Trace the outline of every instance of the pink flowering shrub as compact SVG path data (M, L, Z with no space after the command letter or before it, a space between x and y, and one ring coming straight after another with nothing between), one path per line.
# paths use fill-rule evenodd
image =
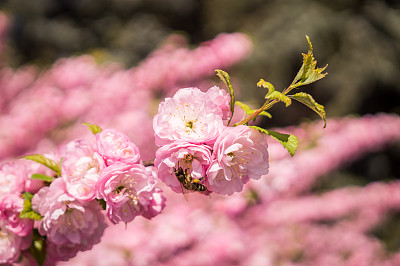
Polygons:
M247 55L252 45L244 34L223 34L193 50L166 45L153 53L137 67L125 70L117 64L98 65L91 56L62 59L37 76L35 67L15 71L0 67L0 83L4 91L0 104L0 157L28 155L21 157L28 160L11 161L0 165L0 264L17 263L35 265L186 265L193 263L202 265L398 265L400 254L388 255L378 240L370 235L371 230L382 221L381 217L388 209L399 210L398 183L374 184L358 189L341 189L319 196L305 195L319 177L360 154L399 137L398 117L361 118L348 124L329 120L330 127L323 133L309 125L309 129L321 138L305 148L293 134L301 137L302 142L312 137L302 128L283 129L284 133L251 125L259 115L271 116L267 111L279 101L289 107L294 99L314 110L326 122L325 109L306 92L298 92L298 88L324 78L324 68L317 68L308 36L309 52L303 55L303 64L292 83L280 93L272 84L261 79L256 85L266 89L265 102L258 110L236 100L229 75L220 69L216 72L227 89L207 84L208 90L202 91L198 82L217 68L227 67ZM148 110L160 101L154 99L155 92L170 96L162 100L153 119ZM95 136L89 137L81 125L81 121L92 121L107 128L85 123ZM170 207L164 212L167 194ZM190 201L182 201L181 193Z
M2 163L0 167L1 233L7 241L1 242L1 250L9 250L1 257L1 263L13 263L25 258L39 264L51 264L72 258L79 252L90 249L99 242L108 220L112 223L127 223L139 216L149 219L156 217L164 208L166 199L158 186L158 171L148 163L144 165L142 158L152 156L155 149L153 134L147 134L151 131L150 116L147 110L151 105L153 92L161 90L165 92L175 89L176 84L184 84L213 73L213 69L231 65L247 56L252 47L249 38L242 34L222 34L214 40L205 43L195 50L184 47L162 47L136 68L125 70L116 64L98 65L91 56L61 59L47 70L40 73L35 67L27 67L14 71L4 66L0 66L0 81L3 96L0 100L0 159L31 153L25 159L14 162ZM197 89L192 90L193 96L199 97L195 107L202 111L184 121L197 129L201 129L201 123L196 123L196 119L211 123L204 134L200 131L196 137L200 142L207 141L213 143L230 114L226 99L230 98L229 94L215 87L213 94L207 95ZM90 140L80 125L82 121L94 121L110 128L94 132L95 140ZM208 169L194 164L194 176L201 179ZM207 147L207 164L211 162L211 154ZM140 154L137 143L146 148ZM111 128L122 128L128 135ZM184 130L181 135L197 134ZM187 102L187 95L182 95L182 103ZM132 106L141 106L132 110ZM170 72L172 66L176 71Z

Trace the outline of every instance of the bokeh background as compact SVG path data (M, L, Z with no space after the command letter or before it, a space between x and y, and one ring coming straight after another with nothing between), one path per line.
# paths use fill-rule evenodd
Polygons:
M6 99L1 110L4 116L11 114L13 103L25 90L39 86L35 80L46 79L43 73L50 72L62 58L78 58L86 56L106 72L110 64L116 64L119 71L136 69L156 50L169 45L174 49L187 46L190 51L224 33L243 32L251 39L253 48L249 55L224 66L229 72L238 91L238 98L255 106L263 103L264 91L254 86L261 77L282 89L289 85L301 65L302 60L301 53L308 52L305 34L309 36L313 44L315 56L320 67L328 65L326 78L307 87L307 92L311 93L316 101L325 106L328 118L351 117L355 120L368 114L391 113L395 119L400 113L400 2L393 0L382 1L364 0L313 1L265 0L95 0L2 0L0 4L0 9L8 17L6 30L1 35L2 43L1 64L4 69L13 69L14 73L30 72L29 77L13 75L15 79L25 79L26 83L19 92ZM387 140L378 148L347 159L318 178L301 195L320 195L353 186L364 188L376 184L396 184L400 176L400 151L399 134L391 140ZM382 253L380 259L369 260L377 265L386 259L396 257L400 247L400 212L394 207L382 213L382 219L364 233L368 238L379 243ZM266 128L304 125L318 119L317 115L303 105L294 103L289 109L279 104L271 110L272 119L262 119L257 122ZM152 99L145 111L151 116L155 112L159 101L180 86L187 85L189 81L198 86L219 82L211 70L208 75L194 76L174 83L166 89L153 88L148 96ZM38 135L59 144L73 135L68 133L70 125L80 120L76 118L47 128ZM3 160L21 155L31 150L54 147L47 142L37 140L28 144L15 143L10 152L3 152ZM279 260L271 259L271 265L305 265L312 255L303 251L290 255L280 254ZM194 196L196 202L186 206L202 208L207 212L216 211L207 200ZM6 132L17 122L9 115L7 126L3 120L0 137L9 138ZM171 257L193 250L193 261L198 254L195 247L185 246L185 250L171 251ZM223 265L241 264L241 260L228 260L233 254L220 255ZM317 221L327 227L334 227L343 217L327 221L327 217ZM140 137L135 129L127 132L136 141L150 145ZM175 202L180 200L169 194L171 205L166 211L172 210ZM146 125L148 118L135 114L135 119ZM128 86L122 77L115 77L115 82ZM349 262L352 256L348 254L341 257L344 263ZM245 262L250 265L260 265L257 259ZM332 260L327 265L348 265ZM171 260L166 255L160 263L166 263ZM2 79L4 84L8 77L4 71ZM252 218L244 215L239 221ZM29 101L41 102L40 97ZM158 264L149 260L141 263ZM124 108L125 115L129 115L128 108ZM131 265L139 265L132 258ZM225 199L216 197L217 203ZM153 79L150 73L145 79ZM20 135L24 138L33 137L28 135ZM296 241L288 237L285 241ZM132 108L141 108L137 104ZM240 227L245 232L249 229ZM79 92L76 97L82 97ZM151 157L151 151L146 156Z

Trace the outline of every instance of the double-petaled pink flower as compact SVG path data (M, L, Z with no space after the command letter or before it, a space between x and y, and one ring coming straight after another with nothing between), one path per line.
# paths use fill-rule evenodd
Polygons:
M68 193L77 199L84 200L92 200L95 196L95 189L96 183L99 178L101 171L105 166L103 158L97 153L89 142L85 140L76 140L67 144L64 148L64 156L62 162L61 175L65 182Z
M13 233L7 229L4 223L0 222L0 264L11 265L9 264L17 262L22 250L29 248L31 241L31 234L26 237L22 237L18 235Z
M155 188L156 180L156 174L152 167L146 167L140 164L124 164L118 162L104 169L96 187L97 194L97 198L105 200L106 204L106 209L107 215L111 222L115 224L121 221L126 223L131 221L137 216L141 215L149 219L160 213L164 206L165 199L161 194L161 189Z
M196 88L186 88L178 90L172 98L166 98L164 102L160 103L158 113L153 120L153 128L155 132L156 145L161 146L176 141L185 141L193 143L211 143L215 141L223 127L223 122L222 118L223 114L222 110L218 107L208 95Z
M24 199L22 199L19 193L12 193L10 194L6 194L0 197L0 222L11 232L21 237L26 236L30 233L33 228L33 220L31 219L20 218L19 216L24 206Z
M201 144L194 144L186 142L176 142L163 146L157 150L154 164L158 169L158 174L160 179L173 190L176 192L182 192L182 186L178 180L175 171L181 168L183 172L187 171L191 178L194 179L201 180L201 183L208 186L206 174L209 167L212 161L211 153L211 149L209 146Z
M267 174L269 170L267 145L266 136L255 129L252 129L243 125L235 127L226 127L216 141L213 147L213 154L214 160L208 170L208 181L212 190L217 193L231 195L242 190L243 184L247 183L250 179L258 179L263 175Z
M114 129L103 129L100 133L96 134L96 140L97 152L102 156L106 163L106 165L110 165L116 162L121 162L129 164L133 164L138 163L140 159L140 155L138 147L124 134Z
M101 211L101 207L99 203L95 201L85 201L77 200L67 192L65 181L61 178L57 178L52 182L50 186L41 188L34 196L32 200L32 209L37 212L42 216L38 229L40 234L47 237L47 242L48 248L47 252L48 258L55 261L60 260L67 260L75 256L77 252L91 249L93 245L99 243L102 235L106 226L104 217Z
M23 209L24 200L21 198L19 193L13 193L11 194L7 194L0 196L0 263L2 264L13 263L17 261L21 251L29 248L31 241L33 225L33 220L18 217Z

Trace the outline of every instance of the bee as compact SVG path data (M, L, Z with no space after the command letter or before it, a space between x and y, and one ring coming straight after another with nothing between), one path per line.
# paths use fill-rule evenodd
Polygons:
M181 185L183 191L185 190L192 191L203 192L207 190L207 187L200 183L203 179L193 179L189 173L188 174L188 169L183 170L183 168L178 165L178 169L174 168L174 172L177 178Z

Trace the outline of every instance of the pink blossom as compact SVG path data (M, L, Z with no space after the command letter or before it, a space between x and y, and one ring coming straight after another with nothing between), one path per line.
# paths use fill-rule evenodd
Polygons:
M153 128L155 133L156 143L159 146L167 144L173 141L180 140L195 143L212 143L217 137L219 133L223 128L222 113L221 109L213 103L213 102L207 95L196 88L186 88L178 90L172 98L166 98L159 106L158 114L153 118Z
M163 146L157 150L154 164L158 169L159 178L168 186L176 192L182 192L182 187L175 174L174 169L178 169L180 167L189 174L193 177L191 178L203 180L203 184L207 185L207 180L206 176L207 170L210 165L212 160L211 153L211 149L209 146L201 144L195 144L184 142L175 142L170 144Z
M223 120L227 120L230 119L231 115L230 104L231 98L229 94L224 90L223 90L216 86L212 86L206 93L210 99L214 102L215 105L219 107L222 111L223 117L222 115Z
M48 246L52 247L46 252L50 259L57 260L66 260L75 256L77 252L91 249L93 245L99 243L102 235L106 226L101 210L100 204L95 201L80 201L69 195L66 189L66 184L62 178L58 178L53 181L49 187L44 187L35 194L32 200L32 209L42 215L42 219L39 224L39 234L47 236Z
M124 134L114 129L106 129L96 135L97 152L102 156L108 166L118 161L130 164L136 164L140 159L140 155L138 147Z
M161 211L164 205L164 201L160 195L160 191L155 189L156 180L154 169L147 168L140 164L136 164L132 165L120 163L116 163L105 168L96 186L97 193L97 197L105 200L107 215L111 222L115 224L121 221L128 223L133 220L136 216L144 214L145 217L150 218Z
M0 225L0 262L1 264L12 263L16 262L19 256L21 251L21 247L22 237L19 236L11 232L2 226L1 222Z
M266 136L255 129L252 129L246 126L241 125L236 127L226 127L216 141L213 148L214 161L208 170L208 180L212 190L218 193L231 195L242 190L244 184L250 179L258 179L263 175L267 174L269 166L268 161L268 156Z
M7 163L0 165L0 196L11 192L23 192L27 178L26 170L23 164L19 162L14 163Z
M77 140L69 143L65 148L65 155L62 164L61 174L66 183L67 192L77 199L86 200L92 200L95 196L95 186L101 171L105 166L103 158L96 152L88 141L84 140Z
M31 231L33 227L33 219L28 219L20 218L19 215L23 209L24 203L24 199L21 198L19 194L14 193L10 194L3 195L0 199L0 222L6 221L5 226L9 231L22 237L28 235Z

